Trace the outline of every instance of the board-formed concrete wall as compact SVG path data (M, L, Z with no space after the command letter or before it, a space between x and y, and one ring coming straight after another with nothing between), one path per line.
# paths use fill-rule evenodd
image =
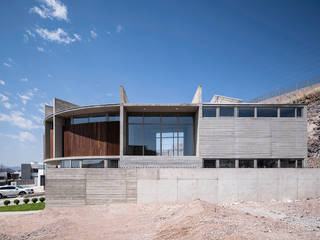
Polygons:
M307 157L307 123L305 117L297 118L226 118L200 118L199 130L200 132L200 156L206 158L281 158L301 158L303 159Z
M309 197L316 197L320 196L320 169L287 169L283 168L263 169L181 169L183 168L175 169L171 168L163 169L63 169L52 169L48 168L46 171L46 194L48 206L75 205L117 203L139 203L162 202L170 202L174 201L183 202L199 199L214 203L219 203L241 201L264 201L277 200L281 201L301 199Z

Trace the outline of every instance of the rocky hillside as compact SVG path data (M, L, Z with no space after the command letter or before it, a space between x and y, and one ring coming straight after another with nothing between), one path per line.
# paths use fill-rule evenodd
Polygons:
M307 162L308 167L320 167L320 91L316 91L316 92L306 95L291 102L296 103L304 103L308 104L307 106L308 132L308 158L309 156L308 163Z

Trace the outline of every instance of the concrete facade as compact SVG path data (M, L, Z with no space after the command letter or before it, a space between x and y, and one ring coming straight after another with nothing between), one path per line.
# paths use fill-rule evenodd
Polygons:
M124 87L120 86L120 103L81 107L63 100L55 99L53 108L46 106L44 146L44 161L47 165L46 176L46 188L47 202L49 206L95 204L118 202L143 203L165 201L187 201L199 198L214 203L234 201L291 200L319 196L320 182L319 169L301 169L307 157L307 131L306 108L304 104L260 104L244 103L239 99L218 96L214 97L211 103L202 103L202 86L198 87L191 103L185 104L130 104ZM118 114L120 140L116 142L120 149L118 156L97 156L88 151L88 156L64 156L64 126L71 124L82 124L72 121L76 118L86 118L89 125L91 117L103 116L106 122L114 113ZM188 126L183 135L183 151L174 156L156 149L143 154L129 151L129 116L138 115L143 119L154 114L161 117L157 132L152 132L152 142L160 132L162 145L162 116L172 116L178 119L182 116L188 116L192 122L179 125L181 120L177 120L171 133L180 136L182 126ZM257 117L258 108L273 108L277 114L272 117ZM252 114L248 117L238 116L239 108L249 108ZM280 116L281 109L290 109L294 114L287 117ZM226 117L221 114L224 107L232 109L233 115ZM96 168L86 168L91 160L100 160L100 165L95 165ZM213 116L203 114L207 109L215 111ZM273 164L270 169L260 169L268 166L263 161L269 161ZM147 148L145 143L141 143L136 146L143 149ZM92 133L76 133L91 138ZM249 161L248 167L240 164L244 161ZM53 149L52 158L49 157L49 149ZM233 161L229 166L225 165L226 161ZM230 167L234 169L223 169L219 167ZM185 154L186 145L190 151ZM212 169L203 169L208 166ZM49 136L51 130L52 140ZM283 166L281 161L286 162Z
M184 202L199 199L214 203L219 203L243 201L264 201L275 200L284 201L318 197L320 194L320 169L206 169L94 169L49 169L46 170L46 194L48 206L75 205L117 203L141 203L164 202Z

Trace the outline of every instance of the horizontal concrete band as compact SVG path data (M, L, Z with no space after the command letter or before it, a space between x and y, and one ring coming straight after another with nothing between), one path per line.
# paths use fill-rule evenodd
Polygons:
M175 201L182 202L199 199L214 203L218 203L240 201L268 201L273 199L283 201L301 199L309 197L316 197L320 196L320 169L190 169L148 169L46 169L46 188L47 202L48 206L98 204L128 202L134 203L169 202Z

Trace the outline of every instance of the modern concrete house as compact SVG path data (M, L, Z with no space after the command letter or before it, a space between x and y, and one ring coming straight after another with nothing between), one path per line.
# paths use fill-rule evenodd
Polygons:
M289 168L304 168L307 155L307 132L306 107L302 104L267 104L245 103L238 99L215 95L210 102L202 102L202 87L199 86L191 102L183 104L145 104L129 103L124 87L120 86L120 103L89 106L80 106L54 98L53 106L45 106L44 161L47 165L46 176L46 185L49 204L61 203L62 199L81 204L116 201L127 201L139 202L139 190L141 202L145 200L144 190L150 195L151 189L157 189L152 181L160 180L163 172L174 173L174 179L186 179L193 180L207 176L210 181L208 192L213 191L210 186L214 182L225 178L220 176L216 173L224 174L222 168L234 168L232 181L237 179L235 174L241 173L240 178L247 177L258 178L259 169L265 168L284 169L279 172L260 176L260 182L265 178L268 182L274 175L279 179L286 172L291 173ZM165 174L165 180L172 179ZM159 192L149 199L159 196ZM169 196L171 192L162 192ZM201 168L215 168L206 170ZM176 194L176 201L180 197ZM206 186L207 182L200 187ZM98 192L103 189L103 193ZM118 189L115 194L114 189Z
M58 165L64 168L186 168L256 168L279 167L303 167L307 154L307 127L305 106L301 104L282 105L278 104L247 104L238 99L229 98L215 95L209 103L201 103L202 88L199 87L191 103L185 104L138 104L130 103L123 88L121 86L121 102L117 104L107 104L81 107L58 99L54 99L54 107L46 106L45 117L44 162L50 165Z

